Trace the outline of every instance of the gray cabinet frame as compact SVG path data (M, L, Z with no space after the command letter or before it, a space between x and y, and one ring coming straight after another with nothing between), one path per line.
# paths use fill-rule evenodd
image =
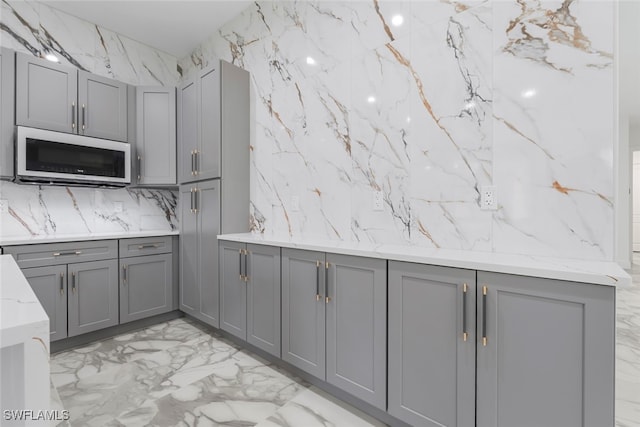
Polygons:
M15 67L15 51L5 48L0 48L0 178L13 178L14 174L14 149L15 127Z

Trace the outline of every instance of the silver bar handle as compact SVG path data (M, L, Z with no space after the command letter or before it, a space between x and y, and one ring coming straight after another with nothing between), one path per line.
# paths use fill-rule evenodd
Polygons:
M239 249L239 276L241 281L245 280L244 279L243 275L242 262L242 258L243 253L242 249Z
M316 261L316 301L320 301L321 297L320 293L319 292L320 272L320 261Z
M123 285L124 287L127 281L127 266L125 265L122 266L123 270Z
M82 104L82 126L83 134L86 128L86 108L85 104Z
M75 272L72 272L72 293L75 293L76 289L76 276Z
M76 124L76 108L75 101L73 101L72 104L72 128L75 132Z
M195 176L195 150L191 150L191 175L194 176Z
M79 251L65 252L54 252L52 255L55 257L61 256L78 255L82 254L82 251L81 251L77 250Z
M137 178L139 180L141 180L141 175L142 177L141 170L141 161L142 159L140 155L137 155L137 173L138 171Z
M244 252L245 260L244 277L244 281L247 282L248 282L249 278L248 273L248 250L245 249Z
M200 152L197 150L195 150L195 164L194 175L199 175L199 169L200 163L199 156Z
M329 267L330 266L329 262L325 262L325 303L327 304L331 301L331 297L329 296L328 287Z
M144 249L153 248L157 248L160 246L157 244L146 244L144 245L139 245L138 248L139 250Z
M199 197L198 193L199 191L197 187L194 190L194 213L197 214L199 209Z
M60 273L60 295L64 295L64 273Z

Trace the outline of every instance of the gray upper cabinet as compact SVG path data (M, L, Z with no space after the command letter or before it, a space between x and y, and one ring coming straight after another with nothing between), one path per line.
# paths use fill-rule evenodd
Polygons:
M325 307L326 283L325 253L282 248L282 359L291 364L321 379L325 379L325 326L326 311Z
M15 98L15 86L14 82L15 74L15 52L6 48L0 48L0 178L12 178L14 174L14 156L13 152L15 127L15 110L14 106Z
M176 100L175 87L136 87L136 152L134 156L134 167L139 185L150 185L155 186L176 185Z
M77 68L62 65L19 52L16 56L16 124L20 125L69 133L77 133L78 102L77 98Z
M221 115L220 111L221 99L220 92L221 80L220 63L215 61L215 65L202 70L195 77L184 82L178 89L178 131L180 150L180 182L184 183L221 177L220 168L221 149L220 145L221 131Z
M216 180L180 187L181 211L180 266L180 309L185 312L215 327L219 327L219 288L218 265L218 247L217 238L220 226L220 182Z
M116 325L119 321L118 294L118 260L109 260L78 263L68 265L68 333L69 337Z
M76 68L55 63L23 53L16 53L16 124L19 125L122 141L127 141L127 88L126 84L107 78L94 75Z
M50 339L52 342L67 337L67 265L55 265L57 266L38 267L21 269L23 273L41 304L50 320Z
M395 417L414 426L431 427L472 427L475 422L475 317L476 297L475 271L401 262L390 261L388 277L389 296L388 315L388 412Z
M80 70L78 74L79 133L84 135L112 140L127 141L127 84L115 80L99 76Z
M124 323L171 311L173 296L173 265L171 252L163 254L150 255L120 259L121 284L119 293L120 305L120 323Z
M387 344L386 337L387 313L386 260L331 254L327 254L328 276L325 302L327 310L326 319L326 381L383 410L386 410L386 368L387 364L386 355Z
M494 273L478 272L478 279L477 418L477 427L509 426L582 427L613 426L614 422L614 387L615 287L590 285Z

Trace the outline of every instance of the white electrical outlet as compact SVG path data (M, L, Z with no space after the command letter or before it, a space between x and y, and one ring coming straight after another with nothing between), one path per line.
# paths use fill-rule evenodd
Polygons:
M300 203L299 196L292 196L291 199L291 211L294 212L299 212L300 208Z
M384 209L384 203L383 192L381 191L374 191L373 194L373 210L376 211L383 211Z
M482 210L497 210L498 206L497 195L497 190L496 186L481 186L480 193L480 206Z
M0 213L7 213L8 211L8 200L4 199L3 199L1 200L0 201Z

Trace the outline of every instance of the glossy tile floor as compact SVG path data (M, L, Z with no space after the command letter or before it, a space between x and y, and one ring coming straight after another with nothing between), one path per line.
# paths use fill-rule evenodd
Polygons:
M70 410L71 420L60 425L83 426L243 426L273 427L282 426L310 427L317 426L378 426L382 424L297 378L218 336L212 335L187 319L181 318L79 348L53 355L51 359L51 377L57 393L53 392L54 408ZM640 254L635 254L632 273L634 285L632 289L617 290L616 427L640 427Z
M86 426L253 426L263 427L284 426L344 426L363 427L384 425L376 421L264 360L241 349L221 337L210 334L188 319L182 318L83 347L53 355L51 359L51 378L59 396L54 395L55 409L68 409L72 419L59 425Z

